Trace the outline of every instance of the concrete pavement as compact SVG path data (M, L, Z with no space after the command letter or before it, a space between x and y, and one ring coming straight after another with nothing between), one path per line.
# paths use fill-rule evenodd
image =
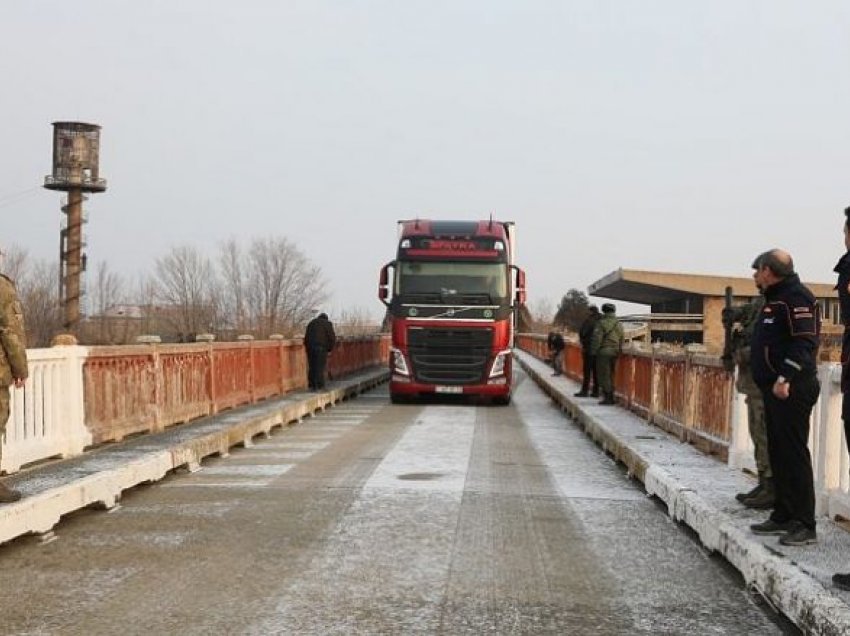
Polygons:
M515 351L515 358L542 389L607 452L624 465L632 476L642 481L647 492L665 502L671 517L693 529L707 548L720 554L741 573L744 579L805 633L834 636L850 634L850 593L832 587L831 576L837 571L850 571L850 531L825 518L818 521L818 544L804 547L783 547L775 536L761 537L750 533L748 525L764 520L769 512L748 510L733 499L735 494L755 486L754 479L699 451L651 425L637 415L621 407L599 406L597 398L573 398L580 385L562 376L552 377L550 366L522 351Z
M39 535L44 542L55 538L53 531L62 516L89 506L99 506L110 510L118 506L122 492L140 484L160 480L171 470L182 469L196 471L204 457L211 455L226 456L234 445L250 446L257 435L268 435L273 428L299 422L304 418L375 386L388 378L388 370L377 368L331 382L326 390L319 392L298 392L226 411L156 433L102 446L75 458L50 462L24 470L4 479L7 484L23 493L24 497L16 503L0 505L0 544L27 534Z

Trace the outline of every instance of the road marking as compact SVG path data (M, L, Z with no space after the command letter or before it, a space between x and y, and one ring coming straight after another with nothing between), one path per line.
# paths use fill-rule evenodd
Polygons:
M256 445L263 450L272 449L284 449L295 450L299 449L304 450L321 450L330 445L330 442L306 442L290 441L282 442L268 442Z
M428 406L421 413L376 469L365 485L363 490L380 489L463 492L473 439L476 409L466 407ZM409 479L410 475L429 475L428 479Z
M205 466L194 476L213 475L238 476L254 477L258 476L263 477L277 477L287 472L294 464L267 464L245 465L222 464L217 466Z

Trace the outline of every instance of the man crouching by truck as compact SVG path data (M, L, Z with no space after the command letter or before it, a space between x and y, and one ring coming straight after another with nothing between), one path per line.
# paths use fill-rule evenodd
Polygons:
M325 372L328 353L334 349L336 338L333 326L326 313L320 313L317 317L310 321L305 330L304 343L306 350L308 366L308 385L311 390L322 390L325 386Z

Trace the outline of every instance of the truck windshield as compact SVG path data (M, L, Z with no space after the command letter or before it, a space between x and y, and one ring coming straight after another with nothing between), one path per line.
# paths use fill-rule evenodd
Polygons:
M401 261L395 281L396 293L411 302L430 302L480 304L494 304L507 297L507 273L505 264L491 263L448 262L413 262Z

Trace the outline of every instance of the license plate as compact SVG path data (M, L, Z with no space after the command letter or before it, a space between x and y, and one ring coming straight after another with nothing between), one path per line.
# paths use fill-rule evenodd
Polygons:
M459 386L435 386L435 393L440 393L459 394L463 392L463 388Z

